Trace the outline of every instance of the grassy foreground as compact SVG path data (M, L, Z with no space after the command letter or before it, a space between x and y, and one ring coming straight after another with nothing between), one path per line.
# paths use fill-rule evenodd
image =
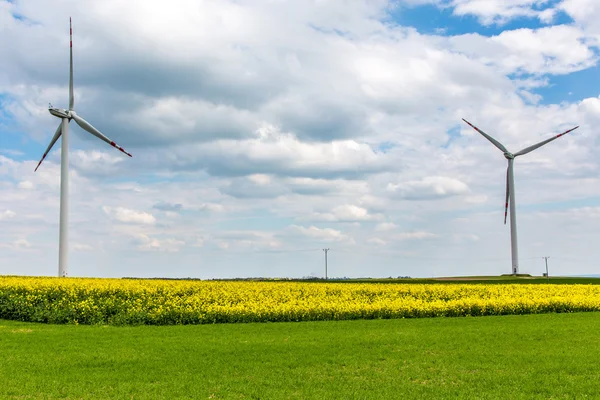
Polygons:
M392 399L415 398L530 399L597 398L598 392L600 348L600 313L577 313L484 317L283 323L264 323L181 326L147 326L127 327L35 324L0 320L0 398L5 399L192 399Z

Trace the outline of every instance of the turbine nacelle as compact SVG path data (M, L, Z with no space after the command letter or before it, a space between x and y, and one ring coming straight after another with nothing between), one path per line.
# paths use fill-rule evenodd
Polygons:
M509 152L504 152L504 157L508 160L514 159L515 157L516 156Z
M71 113L69 110L56 108L51 106L50 108L49 106L49 112L54 116L62 119L63 118L71 119L72 118Z

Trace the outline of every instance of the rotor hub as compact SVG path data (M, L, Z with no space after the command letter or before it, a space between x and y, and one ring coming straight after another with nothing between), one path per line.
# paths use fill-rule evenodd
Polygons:
M515 157L512 153L508 152L505 152L504 155L504 157L508 160L514 159Z

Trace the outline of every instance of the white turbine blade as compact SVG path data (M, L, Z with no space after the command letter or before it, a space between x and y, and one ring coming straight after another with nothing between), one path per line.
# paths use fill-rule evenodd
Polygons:
M116 148L130 157L132 157L132 155L124 150L124 149L111 140L105 136L99 131L84 119L74 113L71 113L72 117L81 128L87 131L112 146Z
M74 99L73 78L73 51L72 46L73 48L72 39L72 32L71 17L70 19L70 70L69 91L69 110L73 111L74 107Z
M474 129L482 135L487 139L499 149L505 153L508 153L508 150L499 142L478 128L463 118L464 123L465 122Z
M35 169L34 172L38 169L41 164L51 150L53 146L61 135L62 133L62 122L60 123L50 143L38 164Z
M508 209L509 201L509 170L507 167L506 191L505 206L504 224L506 225Z
M580 126L577 126L564 132L560 134L543 141L528 147L514 154L515 157L518 156L526 154L552 141L560 137L565 135L570 132L578 128Z

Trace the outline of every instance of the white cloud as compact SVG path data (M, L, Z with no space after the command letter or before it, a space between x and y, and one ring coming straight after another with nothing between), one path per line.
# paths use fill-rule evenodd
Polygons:
M27 190L32 189L34 188L34 184L30 181L27 180L19 182L18 187L18 188Z
M222 212L226 209L225 208L224 206L220 204L210 203L202 203L198 205L194 205L189 208L194 209L201 211L215 212Z
M115 152L110 153L96 150L87 151L79 150L74 150L69 153L71 163L77 172L88 176L92 175L105 177L117 175L122 168L127 168L125 166L119 165L124 161L130 161L124 159L128 158L121 153ZM104 143L98 146L105 147Z
M16 217L16 213L10 210L6 210L2 212L0 212L0 220L5 220Z
M144 251L174 252L178 252L185 245L184 241L173 238L161 238L161 239L143 234L137 234L133 239L133 243L137 245L137 249Z
M251 175L254 183L259 183L256 179L262 179L261 185L265 185L265 172L288 176L311 177L358 176L381 171L387 168L385 155L376 154L369 145L352 140L338 140L327 143L317 142L302 142L294 134L281 132L273 126L261 128L258 138L239 140L219 140L195 146L186 146L176 149L176 162L187 168L206 168L209 173L215 175ZM162 162L162 157L157 157L156 162Z
M449 38L450 45L473 58L478 59L487 64L494 66L506 74L548 74L565 74L588 68L595 65L598 59L594 50L590 48L585 31L575 26L563 25L557 25L535 29L529 29L525 28L505 31L496 36L488 37L477 34L467 34ZM526 79L525 86L529 83Z
M588 32L596 38L596 45L600 39L600 4L594 0L563 0L558 6L557 8L565 12L574 19L576 24L583 27Z
M512 19L519 17L536 17L544 21L548 21L549 17L547 9L540 10L540 7L548 4L548 0L451 0L450 4L454 9L453 13L460 16L465 15L473 15L478 17L481 23L486 25L506 23Z
M32 248L32 244L28 241L25 239L21 238L7 243L4 243L0 242L0 248L4 248L18 251L21 250L27 250L31 248Z
M331 228L318 228L314 226L311 226L307 228L302 226L292 225L288 230L289 232L314 239L321 240L327 242L338 242L345 241L349 240L348 236L344 235L340 230L336 230Z
M405 232L394 235L393 236L394 239L401 240L419 240L435 238L439 236L430 232L421 231L417 231L415 232Z
M115 220L120 222L129 223L150 225L155 223L157 221L152 214L145 212L137 211L121 207L115 207L103 206L102 209L106 215Z
M412 181L396 183L389 183L386 190L393 195L402 198L410 200L423 200L447 197L464 194L469 192L469 187L463 182L457 179L439 176L430 176L417 181Z
M311 215L310 219L323 221L338 222L356 222L365 221L380 220L384 218L381 214L372 214L365 208L349 204L334 207L331 212L325 213L320 213L316 212Z
M383 246L387 244L387 242L379 238L371 238L367 240L367 243L377 246Z
M69 246L75 251L80 252L90 252L94 250L95 250L94 247L88 244L80 243L73 243Z
M398 227L396 224L389 222L381 222L383 223L379 223L374 230L384 232L393 230L397 228Z

